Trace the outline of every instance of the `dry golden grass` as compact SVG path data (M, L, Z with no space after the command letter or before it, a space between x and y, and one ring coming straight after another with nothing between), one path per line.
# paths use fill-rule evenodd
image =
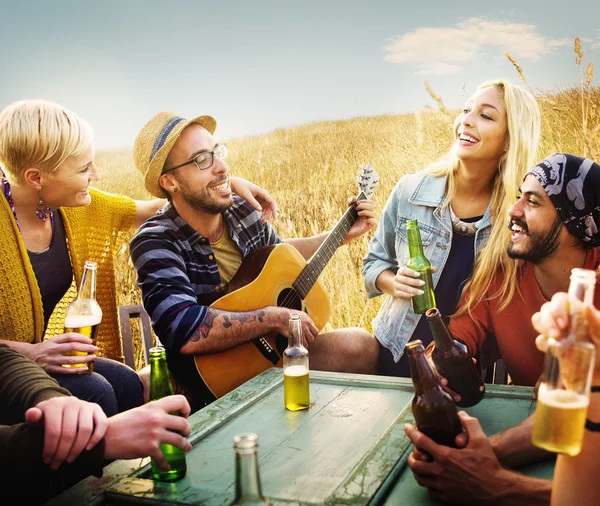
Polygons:
M425 109L411 114L356 118L342 121L319 122L288 129L279 129L264 135L228 140L231 155L228 161L232 173L244 177L269 190L278 203L280 211L278 219L272 223L282 238L303 237L332 228L344 212L347 197L356 193L354 179L359 166L371 163L381 178L374 197L378 216L394 185L403 174L421 169L444 153L452 142L452 119L446 114ZM583 91L585 121L582 117L581 88L557 89L538 96L543 118L543 132L538 156L539 160L552 152L563 151L600 159L600 88L588 84ZM363 237L338 251L324 273L322 279L330 294L332 309L329 324L333 327L360 326L370 330L372 320L378 311L382 298L367 301L360 272L369 237ZM149 198L143 186L141 177L134 167L131 152L98 153L97 161L103 172L99 187L107 191L118 192L140 199ZM126 245L117 253L119 301L123 305L139 303L140 299Z

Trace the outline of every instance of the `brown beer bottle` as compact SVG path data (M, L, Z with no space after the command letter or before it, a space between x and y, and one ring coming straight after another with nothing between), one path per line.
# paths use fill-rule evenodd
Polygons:
M406 344L406 351L410 360L410 367L415 393L412 403L413 416L418 429L438 444L456 448L455 437L462 432L462 426L459 419L454 401L449 394L445 392L431 368L424 353L424 349L420 340L416 340Z
M426 315L436 344L431 357L439 373L448 380L448 387L458 393L461 397L460 401L456 402L457 406L464 407L473 406L480 402L485 393L485 387L466 345L453 338L438 309L434 308L427 310Z

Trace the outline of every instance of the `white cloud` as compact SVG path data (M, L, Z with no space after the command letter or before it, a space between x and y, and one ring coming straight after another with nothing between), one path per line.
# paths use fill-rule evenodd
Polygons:
M496 48L498 52L508 51L517 59L536 61L543 55L552 52L555 48L572 45L573 41L569 39L550 39L541 35L534 25L494 21L481 17L473 17L452 27L423 27L394 38L385 48L386 52L383 60L394 63L407 64L415 68L418 74L435 75L446 75L458 72L466 62L472 61L481 55L486 47Z

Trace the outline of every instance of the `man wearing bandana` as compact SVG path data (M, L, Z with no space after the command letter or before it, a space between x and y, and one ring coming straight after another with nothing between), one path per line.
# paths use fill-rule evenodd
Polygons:
M568 291L571 269L584 268L598 271L600 263L600 166L589 159L558 152L546 158L527 173L520 188L520 197L509 211L510 241L507 250L508 256L520 264L517 273L519 290L511 298L498 296L504 273L500 267L483 300L469 312L453 318L449 328L454 337L464 341L473 355L478 354L486 340L494 338L514 384L534 386L542 371L544 355L536 349L535 340L538 334L530 319L555 293ZM434 498L455 504L550 504L551 481L528 477L508 469L551 456L531 444L532 416L519 425L489 439L485 436L477 419L461 412L461 420L467 432L458 438L459 450L438 445L410 425L404 428L415 446L433 456L430 462L416 449L407 461L417 480ZM594 305L600 308L600 289L596 289Z

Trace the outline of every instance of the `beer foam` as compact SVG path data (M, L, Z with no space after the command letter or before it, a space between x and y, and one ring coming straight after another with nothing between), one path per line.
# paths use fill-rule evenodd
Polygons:
M284 373L284 375L297 377L298 376L302 376L308 374L309 372L308 368L302 365L294 365L289 367L285 368Z
M561 409L578 409L587 407L589 403L589 399L584 395L569 391L558 389L547 391L538 391L538 401L542 402L548 406Z
M65 318L64 327L67 328L79 328L97 325L101 322L102 318L102 314L94 314L90 315L70 315Z

